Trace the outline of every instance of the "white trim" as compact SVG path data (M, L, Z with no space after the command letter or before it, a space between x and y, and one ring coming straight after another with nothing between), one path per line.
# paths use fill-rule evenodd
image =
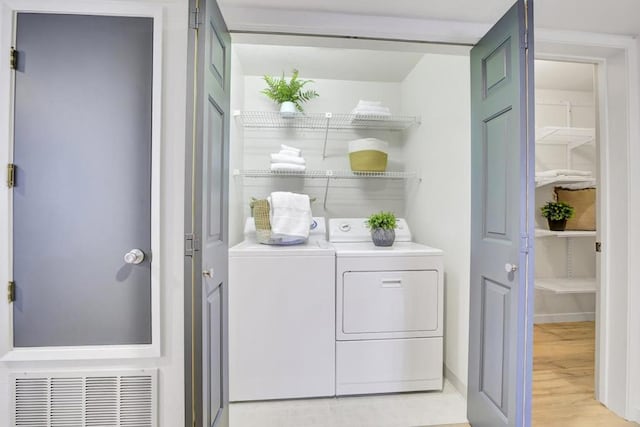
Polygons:
M468 390L466 384L459 378L455 375L451 369L450 370L446 364L444 366L444 378L451 383L460 394L466 399Z
M637 332L640 324L640 312L637 308L640 304L640 289L638 285L640 278L640 266L637 262L640 258L640 249L638 245L640 241L640 227L637 222L637 216L640 211L640 169L637 165L640 158L640 124L638 120L640 116L640 43L637 38L627 50L627 59L629 99L629 151L628 176L629 188L628 212L629 224L635 225L629 229L628 259L627 260L629 268L628 279L628 298L627 302L628 322L628 334L629 352L627 360L627 371L629 379L629 390L627 394L627 405L629 417L635 421L640 422L640 408L635 406L640 399L640 367L638 363L640 359L640 339Z
M164 8L160 5L105 1L63 1L51 2L47 0L0 0L0 52L8 52L14 41L16 12L81 14L116 16L150 17L154 21L153 44L152 127L151 248L153 259L151 266L151 292L152 344L145 345L22 348L14 349L12 343L12 307L4 298L0 299L0 319L7 319L0 328L0 362L9 362L43 360L63 360L145 358L161 356L161 262L161 172L162 130L162 68ZM12 276L11 241L11 193L4 183L0 183L0 200L7 200L7 209L0 209L0 242L7 242L0 246L0 259L7 259L8 263L0 263L0 289L4 295L5 285ZM0 104L0 127L9 130L0 136L0 167L10 162L13 142L12 118L13 95ZM13 94L13 73L9 71L8 55L0 55L0 88L0 92Z
M596 310L600 335L597 372L598 398L609 407L623 409L621 415L640 422L640 414L631 406L640 396L640 368L635 361L640 360L640 341L634 333L640 321L640 312L634 308L640 304L640 290L633 286L640 280L640 266L636 265L640 252L636 242L640 240L640 226L634 220L640 207L640 195L634 189L640 185L640 170L632 166L640 160L640 150L637 146L640 139L640 124L635 119L640 116L640 90L638 86L638 50L640 46L632 37L561 31L539 30L536 34L536 41L541 50L552 47L562 47L553 53L539 53L536 58L568 60L576 60L582 62L593 62L599 64L599 89L602 97L599 101L600 115L599 123L601 148L600 195L603 199L602 216L598 233L604 239L605 249L601 256L601 290ZM611 273L617 266L618 260L611 259L606 248L606 242L612 219L609 207L607 187L611 184L609 177L611 172L607 137L609 133L608 123L607 78L607 56L617 51L626 55L626 80L628 97L627 114L628 131L627 148L628 187L627 226L629 238L624 266L627 273L627 316L625 328L626 340L624 348L613 348L615 340L611 340L609 334L614 333L607 321L615 308L611 307L609 288L612 284ZM609 374L610 365L609 354L625 354L626 368L626 379L624 384L613 384ZM611 401L609 390L622 387L625 389L625 402Z
M423 41L447 43L474 44L488 31L492 24L455 21L352 14L329 12L275 9L271 8L232 6L222 4L221 9L225 20L230 31L298 34L305 35L358 37L404 41Z
M567 322L595 321L595 312L585 312L583 313L574 313L552 314L538 314L534 315L534 323L537 324Z

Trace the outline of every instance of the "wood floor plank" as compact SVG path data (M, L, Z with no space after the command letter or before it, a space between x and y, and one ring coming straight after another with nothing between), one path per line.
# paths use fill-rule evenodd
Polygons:
M594 380L595 326L594 322L573 322L571 323L537 324L534 328L534 341L532 423L533 427L628 427L639 425L618 417L594 399Z

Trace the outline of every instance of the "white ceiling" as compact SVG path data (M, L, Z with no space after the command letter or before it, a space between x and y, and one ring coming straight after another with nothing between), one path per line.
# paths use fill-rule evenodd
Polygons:
M372 15L475 22L480 23L494 23L516 0L218 0L222 7L227 6L281 9L301 11L315 11L365 15ZM544 28L593 32L627 35L640 35L640 0L535 0L535 27Z
M388 48L372 49L336 48L336 46L320 47L242 43L236 43L233 52L238 56L244 75L261 76L265 74L277 76L284 73L288 76L295 67L304 78L391 82L402 82L423 56L425 52L417 51L393 51ZM535 64L536 88L541 89L587 91L593 90L593 65L577 63L537 60Z

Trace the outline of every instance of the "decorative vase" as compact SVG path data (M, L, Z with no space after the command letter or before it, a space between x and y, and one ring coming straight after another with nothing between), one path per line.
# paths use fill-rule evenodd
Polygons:
M555 220L547 219L549 228L552 231L565 231L567 221L566 219L560 220Z
M395 238L395 229L387 229L377 228L371 230L371 234L373 242L375 246L381 246L385 247L392 246L394 242Z
M280 115L285 118L290 118L295 116L298 112L295 103L286 101L288 102L283 102L280 106Z

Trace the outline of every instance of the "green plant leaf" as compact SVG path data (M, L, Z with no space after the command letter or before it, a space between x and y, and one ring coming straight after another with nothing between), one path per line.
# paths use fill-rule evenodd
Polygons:
M397 221L395 216L392 212L388 212L380 211L382 212L372 214L367 220L367 226L371 229L375 229L379 228L384 229L395 229Z
M299 112L303 111L301 104L319 96L317 92L313 90L308 90L303 93L301 89L307 84L313 82L313 80L305 80L299 79L299 71L295 68L288 83L285 78L284 73L278 78L266 75L262 77L268 86L260 92L265 95L270 99L279 104L286 102L293 102Z

